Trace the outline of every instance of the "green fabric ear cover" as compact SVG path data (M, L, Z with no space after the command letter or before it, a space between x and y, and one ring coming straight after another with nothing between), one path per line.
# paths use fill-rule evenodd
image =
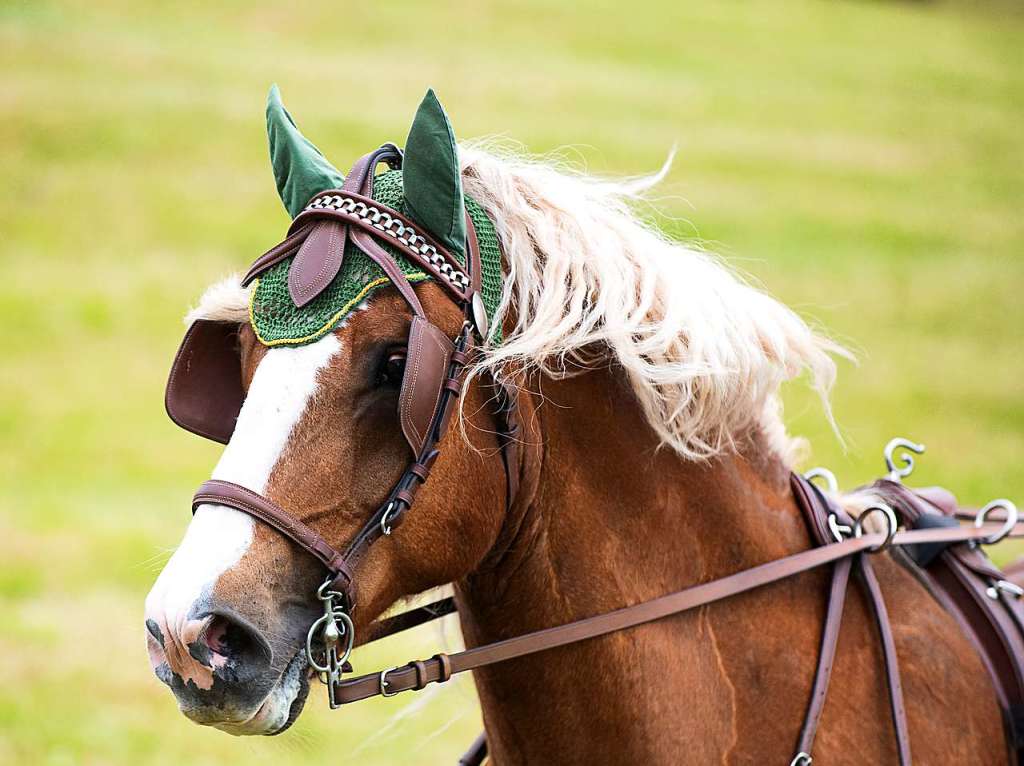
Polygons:
M344 182L344 177L309 140L300 133L293 119L283 105L277 85L273 85L268 95L266 110L267 129L272 167L279 194L290 216L295 219L312 196L327 189L340 188Z
M463 191L456 144L452 128L444 110L432 89L427 92L416 113L406 144L402 170L406 205L411 215L443 244L456 253L464 254L466 234Z

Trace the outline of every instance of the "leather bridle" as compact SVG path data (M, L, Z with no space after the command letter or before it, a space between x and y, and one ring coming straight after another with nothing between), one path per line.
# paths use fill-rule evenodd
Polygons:
M378 163L401 166L402 153L390 143L357 161L341 189L318 193L293 222L284 241L256 260L243 284L290 256L303 300L309 300L331 280L317 277L336 274L348 241L381 267L412 312L399 408L400 424L414 456L388 495L343 551L273 501L236 483L207 480L194 495L193 512L205 502L232 507L274 528L320 562L328 575L316 593L325 610L309 629L306 644L307 661L327 686L331 708L376 696L389 696L447 680L455 674L623 630L694 609L832 563L830 594L813 688L792 765L807 766L827 692L851 572L856 572L868 598L881 640L899 760L903 766L910 764L910 748L895 646L879 585L868 556L891 547L910 551L964 549L979 557L978 546L1017 532L1015 510L999 523L961 527L950 513L951 522L933 526L935 511L921 512L914 494L898 483L898 475L879 483L890 503L880 502L853 521L803 476L791 475L792 491L818 546L712 581L617 610L449 655L441 653L381 672L343 680L355 639L351 614L357 603L357 569L371 547L402 523L431 472L472 358L489 331L482 299L480 253L471 218L467 215L467 244L464 264L409 219L373 200L373 177ZM196 322L189 330L172 367L166 398L168 412L179 425L214 440L228 441L243 398L231 332L211 322ZM381 243L389 244L435 280L462 313L464 321L456 338L450 339L428 319L409 279ZM518 486L516 391L495 382L498 441L507 481L506 503L512 505ZM376 640L456 611L450 598L371 624L369 640ZM1024 615L999 587L998 570L970 560L973 571L991 582L995 597L1021 625ZM1001 682L1001 697L1024 700L1024 678ZM886 522L886 533L867 534L862 519L876 513ZM461 763L480 763L487 749L482 735ZM901 531L893 506L916 527Z
M403 155L394 145L388 144L360 159L347 176L343 188L317 193L293 222L284 241L260 257L242 280L243 286L284 259L294 257L291 273L336 274L348 240L381 268L412 311L398 411L401 427L414 456L388 495L343 551L273 501L243 486L228 481L208 480L200 486L193 499L193 513L202 504L218 504L236 509L266 523L318 560L327 572L327 578L316 592L325 612L309 629L306 644L308 661L328 687L331 707L341 704L335 696L355 640L351 614L358 601L354 573L372 545L402 523L421 485L428 479L478 343L487 337L488 319L482 302L480 249L471 217L466 213L467 238L464 264L408 218L372 199L375 168L384 161L397 170ZM199 423L193 413L204 406L196 401L201 385L188 376L210 355L191 341L191 330L175 361L168 387L167 408L175 422L207 436L211 431L231 437L226 424L211 428L207 419ZM463 314L463 325L453 341L428 319L409 279L381 242L396 248L415 265L436 279ZM518 485L517 432L514 395L503 384L495 384L497 436L507 480L507 503L513 500ZM300 282L305 303L318 293L308 278ZM454 610L449 603L439 602L433 612ZM320 291L331 281L321 279Z

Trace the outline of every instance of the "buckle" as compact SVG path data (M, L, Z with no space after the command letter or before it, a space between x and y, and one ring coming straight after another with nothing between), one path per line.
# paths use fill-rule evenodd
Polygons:
M393 530L392 521L400 509L400 503L396 499L390 502L382 515L379 526L381 532L383 536L390 536Z
M381 697L392 697L398 695L399 691L388 692L387 690L390 685L387 680L387 674L398 669L397 665L396 667L389 668L383 671L379 675L379 692Z

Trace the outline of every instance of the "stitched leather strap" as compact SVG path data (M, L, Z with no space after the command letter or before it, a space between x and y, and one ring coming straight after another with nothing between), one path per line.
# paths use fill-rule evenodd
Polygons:
M797 753L809 756L813 753L813 743L827 696L838 640L841 630L842 619L852 564L852 558L843 558L835 564L833 571L827 609L815 677L805 719L797 745Z
M379 245L365 230L352 230L351 235L352 241L369 257L382 268L394 287L398 290L416 316L425 317L425 312L408 279L392 256Z
M879 633L882 647L892 716L895 732L900 766L910 766L911 762L910 743L895 643L890 622L881 589L871 563L866 554L862 554L857 557L860 577L864 584Z
M453 300L461 305L471 299L472 287L464 287L447 278L440 268L440 263L436 264L422 253L423 245L411 246L398 238L390 236L366 219L342 210L324 208L304 210L293 222L286 239L263 255L254 263L243 279L243 287L260 274L297 251L302 240L306 238L318 222L331 221L348 228L350 236L358 231L386 242L396 248L417 267L433 276L438 284L445 289ZM439 243L424 232L422 228L394 210L387 209L388 214L404 226L412 228L421 239L438 253L447 267L459 272L464 270L457 260ZM321 194L330 194L378 209L387 208L366 195L342 190L329 190Z
M708 583L702 584L645 602L581 620L470 649L448 656L451 673L455 674L626 629L721 600L869 550L884 542L885 535L872 534L797 553ZM891 543L897 546L926 542L962 542L981 539L995 530L997 525L987 525L982 529L934 529L897 532ZM338 704L345 704L380 695L379 672L336 683L335 697ZM395 693L412 689L416 682L415 671L410 664L388 672L388 693ZM439 682L444 674L441 660L433 658L425 661L428 682Z
M334 589L352 598L353 579L351 571L342 554L334 548L320 535L273 502L241 485L221 480L208 480L199 487L192 501L193 514L199 506L206 503L224 505L246 513L271 526L321 562L336 580Z

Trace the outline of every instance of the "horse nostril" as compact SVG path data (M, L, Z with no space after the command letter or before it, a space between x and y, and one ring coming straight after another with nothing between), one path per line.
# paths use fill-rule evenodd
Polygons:
M218 668L225 666L229 661L235 666L245 668L262 667L270 663L273 656L268 642L250 623L239 616L223 612L214 615L197 641L189 645L189 650L193 657L209 667Z

